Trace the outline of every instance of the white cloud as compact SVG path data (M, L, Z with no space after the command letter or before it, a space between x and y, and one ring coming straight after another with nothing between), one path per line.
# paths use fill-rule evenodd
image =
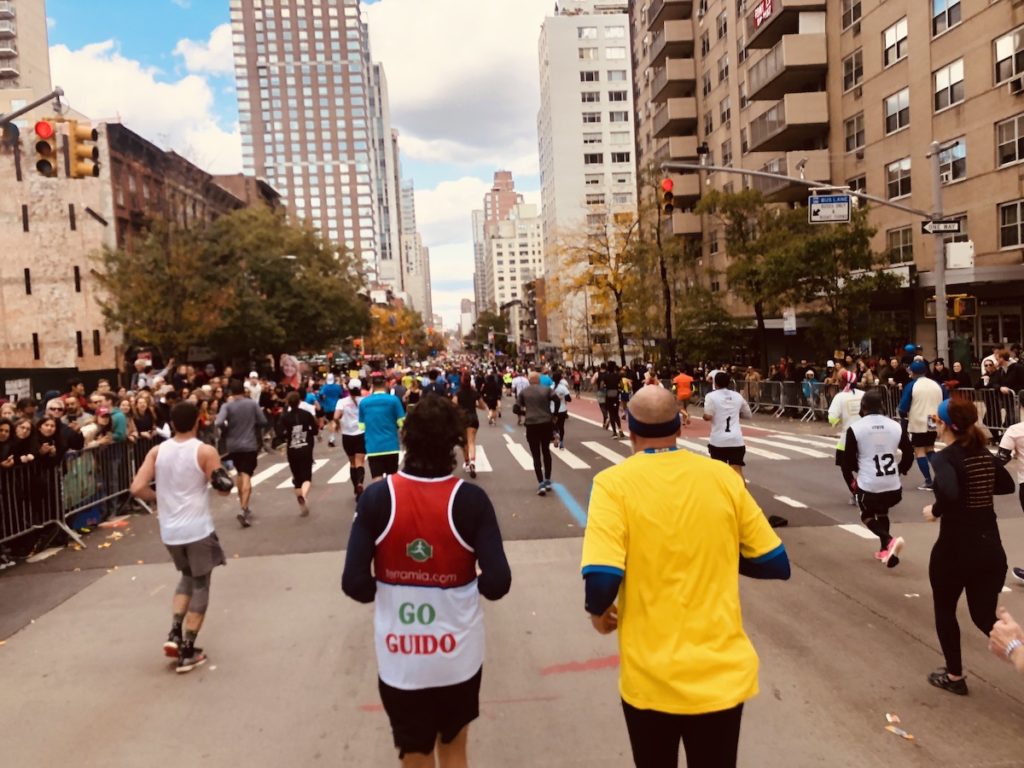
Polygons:
M47 28L51 30L55 28L57 24L56 20L53 17L47 16L46 21Z
M191 8L191 0L171 0L172 3L180 8L187 10Z
M421 0L382 0L366 7L374 59L383 64L388 82L393 124L400 130L402 151L412 159L452 163L481 162L523 173L537 173L536 116L539 105L537 46L541 24L552 9L552 0L447 0L438 3Z
M425 244L433 250L437 246L472 241L472 226L471 211L482 207L484 195L489 191L491 184L478 178L468 176L455 180L442 182L434 189L416 189L416 223ZM472 257L472 249L470 245L470 260Z
M179 152L207 171L218 173L237 173L241 167L241 140L237 123L226 131L218 122L214 112L214 94L208 82L202 77L192 74L176 80L159 80L160 72L121 55L113 41L109 40L72 50L62 44L50 48L51 68L54 82L61 82L70 106L98 121L119 120L132 130L161 146Z
M194 41L190 39L183 39L178 42L174 50L174 54L182 57L187 71L194 74L208 74L218 76L234 74L231 29L230 24L225 23L216 27L211 33L207 41Z

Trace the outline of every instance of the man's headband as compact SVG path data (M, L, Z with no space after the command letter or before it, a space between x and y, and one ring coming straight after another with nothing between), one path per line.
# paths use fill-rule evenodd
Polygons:
M666 437L674 435L681 429L681 420L678 412L671 421L652 424L638 421L631 412L627 412L627 422L630 433L634 433L641 437L653 438Z

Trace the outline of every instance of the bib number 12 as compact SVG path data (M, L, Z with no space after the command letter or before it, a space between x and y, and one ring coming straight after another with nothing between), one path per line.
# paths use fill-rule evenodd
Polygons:
M873 460L876 468L876 477L891 476L896 474L895 461L895 456L892 454L885 454L881 455L876 455Z

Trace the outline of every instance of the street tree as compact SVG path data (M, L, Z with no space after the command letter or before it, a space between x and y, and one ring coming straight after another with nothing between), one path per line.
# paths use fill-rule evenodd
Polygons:
M688 289L685 302L679 303L675 319L680 341L680 352L684 360L694 363L700 360L720 360L726 351L730 353L742 343L744 333L742 320L732 315L722 304L719 295L699 286Z
M396 359L403 359L414 354L425 357L427 349L427 335L420 313L403 306L375 305L370 309L370 327L366 345L367 353Z

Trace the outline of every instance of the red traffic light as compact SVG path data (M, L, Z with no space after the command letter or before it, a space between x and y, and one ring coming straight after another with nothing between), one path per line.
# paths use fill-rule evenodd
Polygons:
M53 138L55 131L53 123L43 120L45 121L39 121L35 123L34 130L37 136L42 139L47 140Z
M674 188L674 181L670 178L666 178L662 180L661 185L662 190L666 192L672 192Z

